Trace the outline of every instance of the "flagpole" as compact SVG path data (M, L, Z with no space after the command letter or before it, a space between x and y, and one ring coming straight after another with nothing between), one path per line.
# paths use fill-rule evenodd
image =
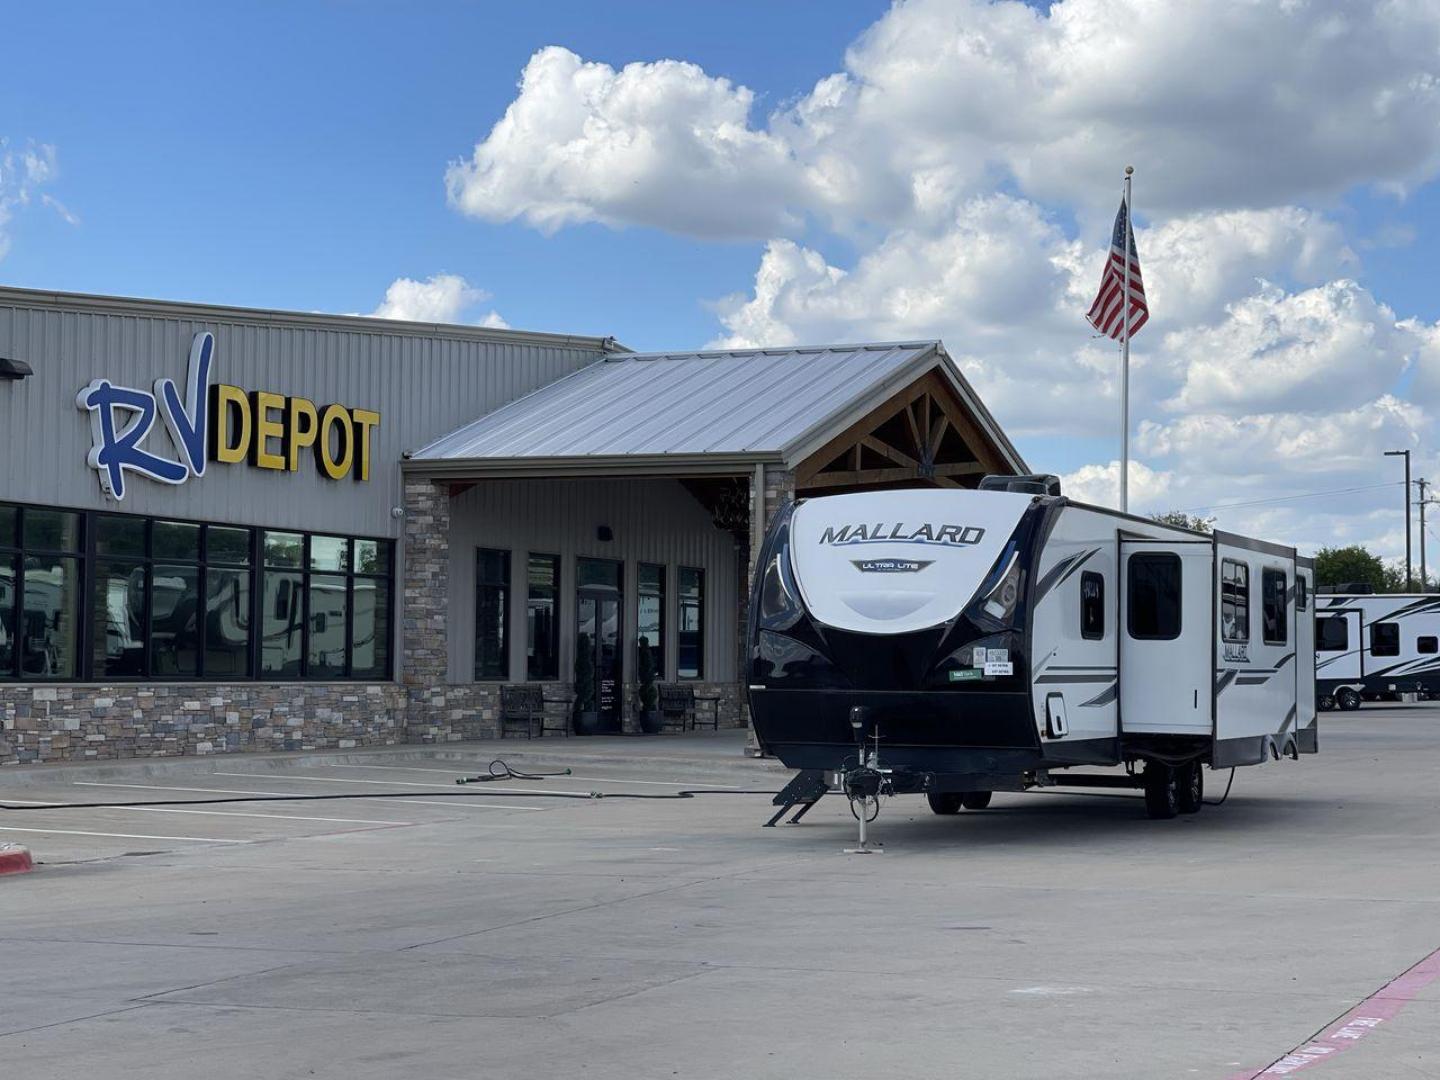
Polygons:
M1131 215L1131 179L1134 167L1127 165L1125 169L1124 190L1125 222L1125 245L1121 393L1121 449L1119 487L1121 513L1128 513L1129 409L1130 326L1131 316L1131 271L1133 226Z

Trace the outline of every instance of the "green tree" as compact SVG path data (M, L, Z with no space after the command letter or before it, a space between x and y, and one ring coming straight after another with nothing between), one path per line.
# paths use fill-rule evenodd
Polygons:
M1358 583L1368 584L1377 592L1383 593L1403 591L1405 585L1403 569L1387 565L1377 556L1360 545L1350 545L1345 547L1320 549L1315 556L1316 585L1337 586Z
M1215 519L1198 516L1191 516L1182 511L1175 510L1150 515L1151 519L1160 523L1187 529L1198 532L1208 534L1212 532Z

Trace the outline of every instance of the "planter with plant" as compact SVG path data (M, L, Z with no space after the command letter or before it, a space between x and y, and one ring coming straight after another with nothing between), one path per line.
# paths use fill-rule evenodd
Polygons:
M576 643L577 650L574 668L575 696L573 707L573 730L578 735L594 735L598 729L598 713L596 707L596 696L595 673L590 636L586 634L579 634Z
M637 663L639 711L639 727L644 734L659 734L663 728L662 718L657 708L658 693L656 685L656 668L654 652L647 638L643 637L639 641Z

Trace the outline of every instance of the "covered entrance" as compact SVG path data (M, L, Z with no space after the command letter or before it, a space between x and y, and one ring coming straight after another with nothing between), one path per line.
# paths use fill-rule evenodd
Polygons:
M410 454L406 461L406 559L428 573L407 590L437 608L412 620L443 647L416 648L416 655L446 657L442 686L413 674L426 719L409 722L435 740L493 735L513 684L542 685L549 732L562 729L577 708L598 713L602 731L636 731L651 680L668 701L694 702L688 721L740 727L747 722L745 637L753 562L773 513L792 498L899 487L974 488L985 474L1017 474L1028 469L938 342L669 354L617 353L539 389ZM477 671L477 633L494 663ZM500 574L478 580L476 565L502 566ZM476 623L479 611L505 611L503 619ZM540 640L546 627L555 627L556 640Z

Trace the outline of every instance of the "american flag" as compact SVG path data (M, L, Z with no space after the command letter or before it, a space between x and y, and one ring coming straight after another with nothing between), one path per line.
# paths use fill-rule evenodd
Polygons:
M1148 310L1142 281L1137 249L1128 219L1128 208L1122 199L1113 232L1111 250L1097 295L1086 317L1095 329L1113 339L1119 340L1125 335L1124 304L1126 245L1128 233L1130 260L1130 331L1131 336L1144 325L1148 318Z

